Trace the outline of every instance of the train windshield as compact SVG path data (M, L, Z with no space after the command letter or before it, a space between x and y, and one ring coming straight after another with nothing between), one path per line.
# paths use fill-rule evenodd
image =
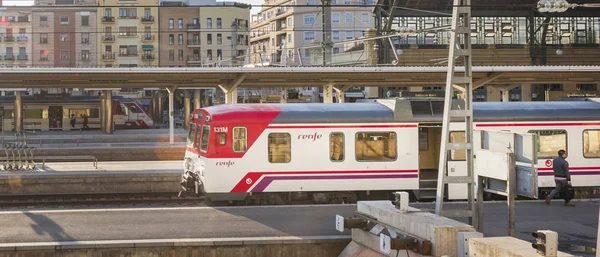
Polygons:
M187 145L190 146L193 144L194 140L195 132L196 128L196 124L191 123L189 129L187 139Z
M208 145L209 134L210 130L210 126L208 125L204 125L202 128L202 136L201 141L200 150L205 151L207 151Z

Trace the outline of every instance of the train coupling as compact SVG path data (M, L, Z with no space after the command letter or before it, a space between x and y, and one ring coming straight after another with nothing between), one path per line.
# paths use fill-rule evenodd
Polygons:
M182 175L182 179L180 183L181 187L184 192L193 192L197 195L201 194L200 193L200 186L201 182L197 179L195 175L189 171L187 171Z

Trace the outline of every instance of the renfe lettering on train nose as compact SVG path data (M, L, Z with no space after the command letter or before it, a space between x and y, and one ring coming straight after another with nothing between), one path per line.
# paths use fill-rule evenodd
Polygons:
M313 134L298 135L298 139L311 140L314 142L315 141L322 138L322 135L316 132Z
M225 166L229 167L234 165L236 163L230 160L227 161L222 161L216 162L216 166Z

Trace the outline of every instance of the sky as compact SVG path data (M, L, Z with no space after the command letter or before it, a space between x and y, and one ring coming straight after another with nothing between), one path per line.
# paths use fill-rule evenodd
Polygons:
M11 6L15 5L20 6L24 6L33 5L34 1L30 0L4 0L2 1L4 6ZM261 8L260 5L264 3L264 1L262 0L234 0L237 2L247 3L253 5L253 8L251 10L251 14L255 14L259 12Z

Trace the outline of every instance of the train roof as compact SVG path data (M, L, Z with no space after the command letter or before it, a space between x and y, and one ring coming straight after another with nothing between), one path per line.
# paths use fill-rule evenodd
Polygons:
M342 123L405 122L442 122L444 99L377 99L370 102L325 104L321 103L252 104L240 104L211 106L203 109L211 116L211 120L226 123L230 120L237 123L260 123L264 122L276 124L307 123ZM587 99L583 101L518 102L474 102L474 120L481 122L508 121L538 121L561 120L570 121L600 120L600 100ZM464 101L454 99L453 105L464 106Z

